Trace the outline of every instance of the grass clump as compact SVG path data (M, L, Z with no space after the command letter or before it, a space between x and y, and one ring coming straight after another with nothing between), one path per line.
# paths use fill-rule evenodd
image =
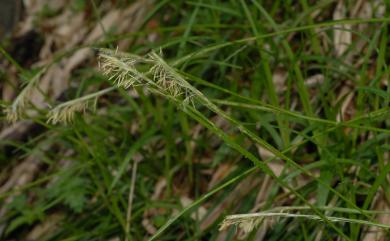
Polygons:
M42 50L41 57L50 49L54 51L40 72L25 85L16 82L18 96L1 102L5 106L4 119L13 122L16 127L24 125L21 119L30 119L29 130L18 137L12 126L3 122L0 162L3 168L0 174L0 237L5 239L58 240L176 240L372 240L373 233L383 240L389 236L389 117L388 10L382 1L361 1L357 4L347 1L327 1L315 2L302 0L297 2L267 1L207 1L199 2L163 1L159 2L145 1L125 2L85 1L74 11L72 6L62 6L54 15L84 14L79 24L83 36L70 38L68 45L54 35ZM13 54L1 49L10 65L21 75L36 67L15 60ZM46 104L34 105L36 93L40 94ZM14 77L12 71L1 70L8 82ZM62 34L72 25L65 26L57 31ZM63 49L54 49L61 44L65 44ZM39 16L50 19L56 16Z

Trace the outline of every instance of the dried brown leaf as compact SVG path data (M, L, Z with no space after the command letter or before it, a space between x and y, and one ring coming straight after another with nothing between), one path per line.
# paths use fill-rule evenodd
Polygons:
M200 225L200 229L203 230L207 229L207 228L215 222L222 214L226 209L227 207L231 207L240 200L251 191L260 183L260 179L258 177L250 176L240 182L229 195L212 210L202 221ZM233 210L234 212L234 207Z
M374 226L370 226L367 230L364 235L362 240L365 241L384 241L389 240L388 232L387 231L380 228ZM386 211L390 211L390 205L386 199L384 193L383 195L383 191L380 191L380 192L377 196L376 200L374 202L374 210ZM390 226L390 215L386 214L380 214L376 216L376 222L384 224L389 224Z
M50 215L44 218L46 219L41 223L35 226L26 237L26 240L34 241L43 240L56 231L60 225L60 221L64 219L64 215L60 213L55 213Z
M286 89L286 85L285 83L287 79L288 75L287 71L283 69L279 68L277 68L274 72L272 78L273 83L274 83L275 88L277 92L277 93L281 93L285 91Z
M342 24L340 25L335 25L335 29L336 28L333 32L334 34L333 39L335 55L338 57L343 55L345 53L352 41L352 35L350 31L347 30L351 30L351 25L347 24ZM345 6L344 1L339 1L337 5L333 14L333 20L338 20L347 18L346 11L347 11Z
M229 163L221 163L213 172L211 180L208 185L208 190L210 190L213 188L224 178L237 168L237 166Z
M207 209L205 207L201 206L199 206L196 211L196 212L191 213L191 218L194 220L200 220L206 215L207 211ZM181 205L182 203L183 208L188 206L192 204L195 201L190 198L185 196L182 196L180 199Z

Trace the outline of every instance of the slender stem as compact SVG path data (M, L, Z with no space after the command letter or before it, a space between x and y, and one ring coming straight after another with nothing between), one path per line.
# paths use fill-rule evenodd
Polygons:
M126 236L125 241L128 241L130 236L131 214L132 216L132 205L134 197L134 191L135 187L136 175L138 163L138 161L134 161L133 167L132 170L132 176L131 181L130 190L128 198L128 206L126 220Z
M264 212L259 212L261 213L245 214L231 215L226 217L224 221L232 224L236 224L251 220L252 219L261 219L267 217L284 217L289 218L287 217L298 218L306 218L319 221L323 221L323 218L317 215L301 214L290 213ZM355 223L367 225L380 227L382 228L389 229L390 225L373 222L368 221L364 220L347 218L339 217L327 216L327 219L332 222L342 222Z
M111 91L118 88L117 87L113 86L112 86L94 93L83 96L79 98L74 99L63 103L56 106L55 108L60 108L71 105L75 104L79 102L85 101L93 98L98 97Z

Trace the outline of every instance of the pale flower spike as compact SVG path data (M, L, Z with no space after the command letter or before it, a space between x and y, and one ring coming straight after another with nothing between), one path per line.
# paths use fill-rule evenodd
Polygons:
M49 112L47 116L48 118L47 122L49 123L56 124L61 122L66 124L70 123L74 120L75 114L76 112L80 112L85 113L86 109L88 108L89 102L87 101L85 102L81 102L70 105L60 105L56 107Z
M112 56L100 54L100 67L104 75L110 76L109 80L113 81L118 87L122 87L126 89L133 86L137 83L137 77L133 72L136 71L135 66L137 60L129 58L125 58L120 60Z
M166 90L169 94L175 98L183 94L180 88L177 84L173 76L169 74L170 73L166 71L162 65L158 64L155 65L149 70L153 73L153 79L156 81L157 85L161 86L162 89Z
M20 111L14 110L13 111L11 107L7 107L3 110L5 111L7 121L11 123L15 123L16 121L20 119L20 115L22 114L18 113Z
M10 123L14 123L18 120L20 120L25 112L26 107L30 100L36 85L41 75L45 72L47 68L43 68L35 75L23 89L10 106L5 107L6 118Z
M240 228L246 233L250 232L255 228L259 226L264 220L264 225L271 225L276 222L278 222L280 218L301 218L318 221L324 221L322 217L313 214L309 214L293 213L285 212L281 209L279 212L267 211L257 213L230 215L224 218L219 230L223 230L233 225L236 225ZM380 228L389 229L390 225L363 220L357 219L329 216L325 216L330 222L334 222L353 223L366 225L380 227Z
M103 49L100 52L100 67L105 75L109 76L109 79L118 87L128 88L140 85L145 86L151 91L153 91L177 100L181 96L183 96L183 100L179 100L184 104L190 104L194 105L192 98L195 95L191 89L189 84L185 81L167 64L163 60L159 55L153 52L143 57ZM149 70L143 73L138 71L136 67L137 64L151 65L147 66ZM162 56L162 52L160 49L160 53Z
M175 98L184 94L188 93L187 87L182 84L172 68L164 62L161 56L153 52L147 55L147 60L154 65L152 67L150 70L153 74L153 78L156 83L164 89L172 96ZM184 97L187 98L187 96Z
M55 124L59 123L63 123L67 124L72 122L77 112L85 113L87 109L97 110L96 109L98 97L107 93L115 89L117 87L111 87L92 93L63 103L50 110L47 115L48 120L46 121L49 123Z

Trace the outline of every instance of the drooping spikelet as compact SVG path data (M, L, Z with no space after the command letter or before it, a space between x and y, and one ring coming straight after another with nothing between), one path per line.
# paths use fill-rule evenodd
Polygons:
M48 112L47 117L48 117L47 122L49 123L56 124L61 122L62 123L66 123L64 124L70 123L74 120L75 114L78 112L85 113L90 104L90 101L81 101L81 102L69 104L61 105L59 105Z
M212 109L215 109L216 107L205 95L193 86L173 67L164 60L161 55L154 52L147 55L147 61L153 64L153 66L151 69L154 75L154 79L159 85L168 90L168 94L169 93L174 96L181 96L182 98L181 104L185 107L186 105L190 105L194 106L194 101L195 99L199 101L203 104Z
M6 118L9 122L13 123L20 119L21 119L25 112L27 106L35 89L40 77L46 70L46 68L44 68L38 72L28 83L19 94L15 99L11 105L5 108Z
M232 218L229 216L225 218L220 226L219 231L224 230L229 227L233 225L236 225L246 233L249 233L254 229L259 226L259 224L264 220L261 218L256 217L238 218Z
M115 51L104 50L99 53L100 64L103 74L107 75L114 84L119 87L127 88L138 85L146 86L149 90L177 100L181 99L184 104L193 103L192 98L194 95L190 85L170 66L157 53L152 52L143 57L135 55L126 54ZM140 66L148 71L141 72L136 68Z
M379 223L372 222L367 220L347 218L342 217L328 216L329 215L320 216L316 214L308 214L294 213L284 212L283 208L276 208L272 210L256 213L245 214L231 215L227 216L223 221L220 227L220 230L223 230L233 225L236 225L242 229L246 233L250 232L260 224L264 222L267 225L271 225L276 222L281 218L302 218L322 222L328 222L336 223L334 222L353 223L362 224L372 226L388 229L390 228L390 225ZM336 209L332 211L337 211Z
M183 93L183 88L180 87L177 81L173 75L168 71L164 67L160 62L155 61L153 66L150 69L150 71L153 75L153 79L156 83L159 86L164 90L170 95L175 98L182 95Z
M85 113L87 109L91 109L95 110L96 108L98 97L107 93L115 89L115 87L110 87L75 99L63 103L50 110L47 115L47 122L52 124L63 123L68 124L66 123L71 123L74 119L76 113L80 112Z
M126 89L134 86L142 84L142 80L140 80L138 71L136 68L136 64L142 61L142 58L134 55L119 53L117 51L113 51L102 49L99 54L99 66L102 71L103 75L109 76L109 80L113 81L113 83L119 87L122 87Z

